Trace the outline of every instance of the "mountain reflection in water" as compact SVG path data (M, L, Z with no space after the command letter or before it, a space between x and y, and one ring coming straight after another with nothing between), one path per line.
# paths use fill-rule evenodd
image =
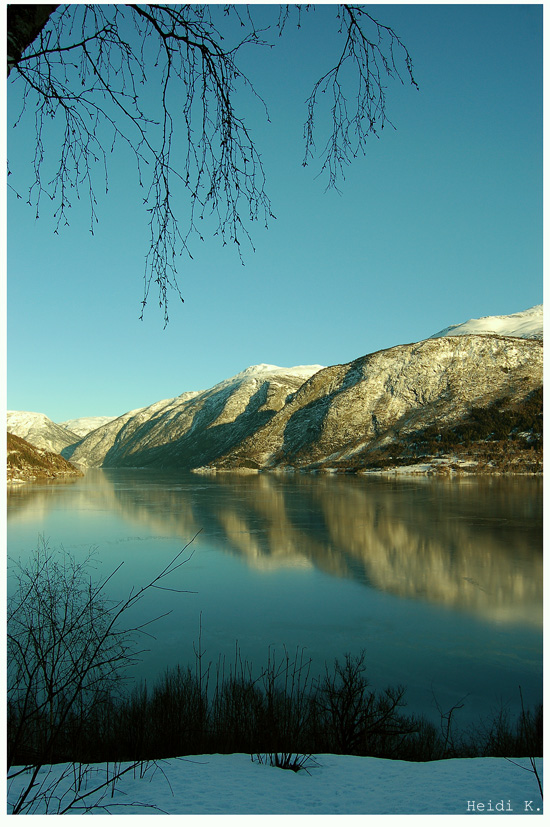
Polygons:
M116 512L130 523L145 527L154 535L188 539L201 529L199 540L243 558L249 566L266 571L291 567L314 567L333 577L349 578L396 596L441 604L494 622L519 624L537 628L542 626L542 480L525 478L429 479L402 480L302 475L222 475L206 477L159 472L91 470L84 479L65 484L28 485L8 491L9 519L16 522L47 514L49 507Z

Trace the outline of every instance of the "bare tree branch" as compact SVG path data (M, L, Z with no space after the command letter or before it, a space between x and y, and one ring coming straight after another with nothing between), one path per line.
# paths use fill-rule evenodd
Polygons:
M393 29L381 24L360 6L345 5L341 7L339 33L344 36L344 44L336 64L317 81L307 102L308 115L304 130L305 148L304 167L313 155L315 147L314 135L315 115L318 105L319 95L329 92L332 98L331 113L331 132L321 153L322 163L321 172L326 172L328 176L327 188L337 188L338 179L344 176L344 168L360 154L365 154L367 138L371 135L378 137L378 129L383 130L386 124L393 126L386 113L385 78L396 78L403 84L403 79L399 71L397 52L401 55L411 84L418 88L413 73L412 60L408 51ZM350 85L348 79L350 69L355 81L356 89L352 107L345 89ZM365 32L368 25L374 31L370 39Z
M98 220L97 180L109 191L108 160L118 144L133 155L149 226L141 317L155 286L166 326L168 319L168 292L173 289L181 300L177 261L184 252L191 257L191 237L204 240L202 226L213 220L213 232L223 244L234 243L243 262L242 241L253 246L249 226L256 220L266 225L274 216L267 191L264 167L250 129L236 107L243 92L259 101L269 121L267 107L238 63L248 49L272 47L274 35L282 36L292 16L299 29L310 6L263 7L262 21L273 8L273 19L258 27L254 7L236 5L148 4L75 4L63 6L8 6L8 70L14 94L20 94L21 108L15 127L27 111L34 113L36 141L28 199L38 218L44 201L51 203L57 231L67 224L73 197L87 197L91 233ZM320 95L329 91L331 98L329 135L319 156L330 187L334 187L352 159L365 152L366 139L388 124L384 81L391 77L403 82L403 73L416 86L408 51L394 30L377 22L362 6L337 5L337 61L314 85L307 102L304 167L315 154L315 121ZM53 166L50 127L56 129L58 154ZM145 91L153 87L158 91L154 103ZM184 192L188 206L181 207Z

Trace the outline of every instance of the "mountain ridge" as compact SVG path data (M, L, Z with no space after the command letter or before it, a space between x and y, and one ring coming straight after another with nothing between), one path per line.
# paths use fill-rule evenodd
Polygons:
M326 368L304 383L294 398L273 420L268 427L258 430L253 442L249 439L230 455L219 458L208 470L231 470L239 467L259 470L283 467L310 470L341 466L350 471L352 457L362 455L364 466L368 455L403 437L437 424L442 430L463 419L472 407L485 407L504 395L511 396L517 403L542 385L542 343L538 340L469 335L431 339L409 345L403 345L369 354L345 365ZM361 470L361 463L357 462L353 470Z
M63 455L74 462L90 465L123 466L165 464L164 450L168 450L171 455L169 465L186 455L185 467L208 462L265 423L303 383L306 378L322 367L317 365L288 368L266 365L250 367L204 391L192 392L126 414L100 428L76 444L65 449Z
M25 440L36 448L49 451L58 454L64 448L81 439L79 435L54 422L43 413L7 410L7 430L20 438Z
M543 308L542 304L516 314L484 317L448 327L422 341L380 350L337 366L303 365L287 368L263 363L249 367L205 390L186 392L112 418L83 435L68 431L40 414L9 412L23 429L41 424L50 430L44 438L66 440L59 450L65 458L81 466L177 468L197 472L279 470L283 469L359 471L373 469L379 459L383 468L409 460L417 467L426 450L430 469L444 462L434 440L463 455L458 465L480 468L464 446L465 434L476 433L483 442L494 440L493 432L480 430L478 419L484 417L508 443L500 445L507 456L513 442L516 470L539 468L541 435L542 341ZM94 418L82 418L88 427Z
M452 325L433 335L429 338L436 338L450 336L474 334L491 335L503 335L509 337L543 339L543 305L541 304L517 313L507 315L487 316Z
M81 417L65 421L58 424L80 437L86 436L89 433L117 417L111 416L94 416L92 417Z

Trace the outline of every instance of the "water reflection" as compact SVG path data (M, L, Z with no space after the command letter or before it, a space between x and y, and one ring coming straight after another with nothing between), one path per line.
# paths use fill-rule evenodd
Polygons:
M426 480L398 481L332 477L256 475L250 476L220 475L212 478L134 471L121 472L93 470L84 479L65 484L30 485L8 491L9 521L34 521L53 507L74 511L99 510L115 512L134 525L144 527L154 535L176 537L186 540L202 528L200 540L242 557L249 566L267 571L284 567L314 567L334 577L351 578L397 596L433 602L499 622L542 626L542 481L531 479L491 479L456 481Z

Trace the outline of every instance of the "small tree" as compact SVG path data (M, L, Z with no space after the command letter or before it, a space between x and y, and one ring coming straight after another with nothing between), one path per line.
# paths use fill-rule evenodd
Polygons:
M327 668L324 680L320 683L317 702L324 720L324 726L331 734L331 739L340 753L366 755L388 754L394 744L399 744L403 738L418 732L419 722L404 716L399 712L404 705L405 690L403 686L389 687L379 694L373 691L365 675L365 652L354 657L347 652L344 665L335 659L334 672L330 674Z
M45 765L66 760L73 755L84 734L97 718L98 707L108 702L124 678L125 670L137 661L139 636L153 620L127 627L123 625L124 617L152 588L162 588L161 581L170 576L190 558L184 554L189 543L146 585L131 592L127 599L117 602L109 601L105 595L105 587L120 566L104 580L95 583L90 572L93 557L89 554L81 563L62 549L52 550L42 538L30 563L16 563L14 574L18 585L8 602L7 634L8 768L21 764L31 774L11 807L14 814L34 812L41 795L38 775ZM84 799L81 774L67 794L53 796L65 812L75 802ZM14 770L7 778L13 778L23 770Z

